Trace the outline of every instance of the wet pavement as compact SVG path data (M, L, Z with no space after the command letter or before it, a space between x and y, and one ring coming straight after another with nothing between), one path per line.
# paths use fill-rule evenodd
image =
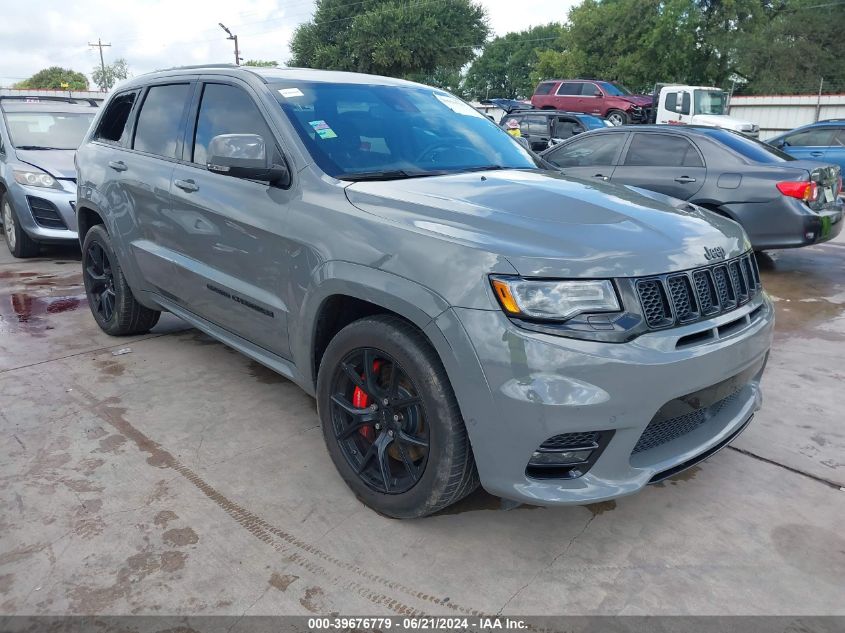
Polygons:
M776 340L764 380L764 408L734 445L687 472L632 497L585 507L500 509L498 500L481 490L435 517L402 523L379 516L358 502L338 477L325 451L313 401L288 382L166 314L150 334L122 339L110 338L98 330L85 303L77 251L53 249L34 260L14 261L0 244L0 595L1 614L330 614L476 613L541 614L845 614L842 592L845 564L845 420L842 403L845 349L845 241L760 257L766 290L777 300Z

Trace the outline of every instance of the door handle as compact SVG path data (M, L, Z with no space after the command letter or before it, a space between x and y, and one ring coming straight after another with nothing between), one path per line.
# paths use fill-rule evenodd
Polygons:
M594 178L598 178L604 181L608 181L609 179L609 177L605 176L602 174L596 174L595 173Z
M818 151L812 151L814 152L810 152L810 155L814 157L820 157L824 155L824 152Z
M122 161L109 161L108 164L114 170L119 172L126 171L128 168L126 164Z
M692 183L696 182L696 179L691 177L685 176L681 176L674 179L675 181L676 182L684 184L688 183Z
M179 188L188 193L195 192L199 190L199 186L192 180L178 180L178 179L174 181L174 185Z

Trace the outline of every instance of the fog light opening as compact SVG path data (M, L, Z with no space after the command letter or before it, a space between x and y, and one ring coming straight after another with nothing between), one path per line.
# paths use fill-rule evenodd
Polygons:
M551 437L540 445L532 454L526 468L526 476L537 479L574 479L582 476L591 468L607 445L614 432L610 431L569 433Z

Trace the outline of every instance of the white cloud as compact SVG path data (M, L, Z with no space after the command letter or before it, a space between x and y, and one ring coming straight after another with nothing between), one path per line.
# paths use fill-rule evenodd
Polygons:
M290 57L289 44L296 26L310 18L314 7L313 0L242 0L236 4L228 0L132 0L125 2L110 0L42 0L35 5L9 0L3 6L3 18L0 22L0 85L8 85L26 78L43 68L54 65L73 68L89 75L99 61L99 51L87 44L100 38L112 46L103 50L107 62L122 57L128 60L132 74L181 65L234 61L233 44L217 24L221 21L239 36L241 55L244 59L268 59L283 63ZM480 0L487 9L492 29L496 35L554 21L565 21L568 10L579 0L523 0L518 3L507 0Z

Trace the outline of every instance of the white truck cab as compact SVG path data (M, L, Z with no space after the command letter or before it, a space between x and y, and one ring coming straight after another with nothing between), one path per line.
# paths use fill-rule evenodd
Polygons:
M659 94L655 100L655 122L659 124L680 125L703 125L734 130L755 138L759 137L759 126L751 122L735 118L727 115L727 95L724 90L714 87L678 85L659 85Z

